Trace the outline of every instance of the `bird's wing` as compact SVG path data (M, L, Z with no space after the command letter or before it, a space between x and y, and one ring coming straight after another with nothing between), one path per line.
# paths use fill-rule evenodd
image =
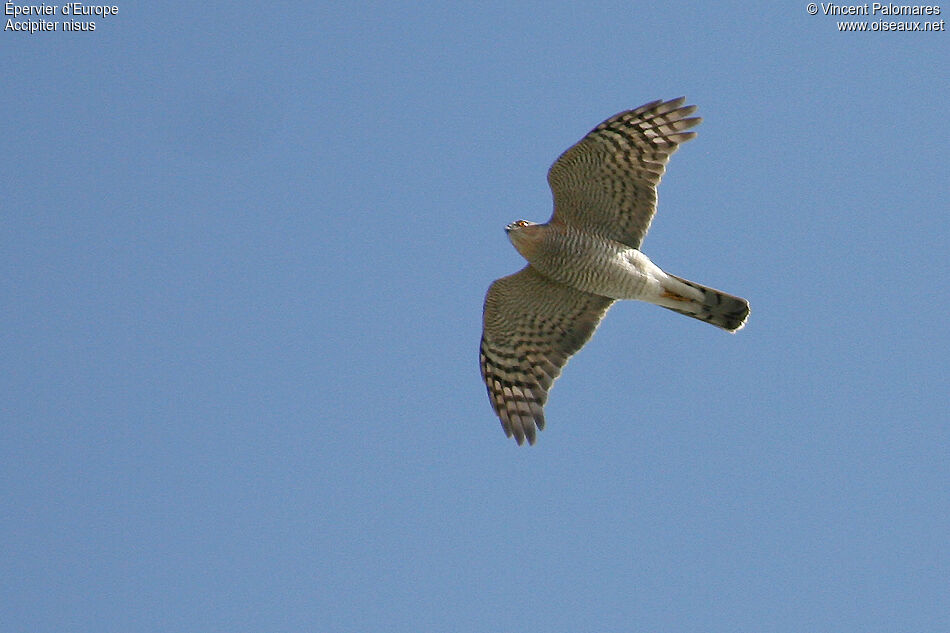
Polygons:
M686 118L696 110L696 106L683 106L684 97L668 101L654 101L635 109L617 114L599 125L557 159L548 172L548 181L553 193L555 209L551 221L562 222L623 243L638 249L654 216L657 200L656 189L670 156L680 144L694 137L696 133L686 131L701 122L700 117Z
M535 442L536 429L544 428L543 408L550 387L569 358L589 340L613 300L581 291L548 279L529 265L517 273L497 280L489 288L485 302L483 316L484 323L480 349L481 372L487 386L489 397L507 436L514 436L519 446L526 438L531 445Z

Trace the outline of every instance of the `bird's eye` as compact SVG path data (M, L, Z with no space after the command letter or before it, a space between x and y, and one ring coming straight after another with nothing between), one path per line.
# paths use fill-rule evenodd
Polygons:
M528 222L524 220L519 220L516 224L520 227L524 227L528 225Z

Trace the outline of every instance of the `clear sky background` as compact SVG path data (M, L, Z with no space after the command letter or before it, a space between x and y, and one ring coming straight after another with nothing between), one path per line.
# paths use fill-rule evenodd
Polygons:
M2 33L0 272L0 630L13 632L460 631L938 632L950 630L950 398L948 392L949 33L838 33L835 17L808 15L805 2L620 3L151 3L123 2L90 33ZM660 189L660 208L643 250L668 271L748 298L753 309L747 328L734 335L644 303L617 304L550 393L547 428L530 449L505 438L488 401L476 364L483 296L490 282L523 266L502 228L516 219L547 220L552 207L545 175L552 160L604 118L650 100L685 95L704 118L697 137L674 155Z

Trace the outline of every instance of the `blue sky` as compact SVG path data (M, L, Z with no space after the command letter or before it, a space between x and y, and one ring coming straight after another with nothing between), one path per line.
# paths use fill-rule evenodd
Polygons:
M0 33L3 60L0 363L0 629L7 631L412 631L920 632L950 630L950 495L948 341L948 33L838 33L833 17L808 15L805 3L473 3L457 4L123 3L91 33ZM704 118L697 137L674 155L660 189L660 210L642 249L669 272L749 298L749 325L735 336L644 303L617 304L550 393L547 428L531 449L504 438L476 366L483 296L490 282L523 266L502 228L520 217L544 222L552 209L545 173L556 156L606 117L649 100L685 95Z

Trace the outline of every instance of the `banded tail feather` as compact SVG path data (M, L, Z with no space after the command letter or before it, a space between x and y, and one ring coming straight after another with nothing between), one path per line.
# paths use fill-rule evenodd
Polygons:
M748 300L672 275L667 274L669 278L686 286L693 291L682 288L667 289L663 301L657 305L711 324L731 332L737 331L744 326L750 312Z

